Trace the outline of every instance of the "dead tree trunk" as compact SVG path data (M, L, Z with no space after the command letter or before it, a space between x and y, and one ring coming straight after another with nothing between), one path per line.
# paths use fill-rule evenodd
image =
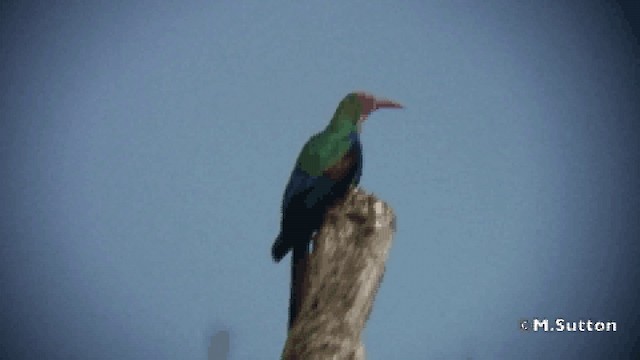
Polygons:
M316 359L365 359L364 347L361 342L361 334L372 308L375 296L382 280L386 261L395 228L395 216L392 209L373 195L360 190L354 190L349 193L344 202L336 206L327 213L324 225L316 237L307 266L304 295L300 311L293 327L290 331L284 348L282 358L287 360Z

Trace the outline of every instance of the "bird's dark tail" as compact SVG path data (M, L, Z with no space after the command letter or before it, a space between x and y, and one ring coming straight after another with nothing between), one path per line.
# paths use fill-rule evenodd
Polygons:
M276 263L281 261L284 256L288 253L291 248L291 244L285 239L281 233L275 240L271 250L271 254L273 259Z
M292 249L291 278L291 289L289 307L289 317L288 328L291 329L295 322L296 318L300 311L305 294L306 284L305 286L307 263L309 254L308 251L308 246L297 246Z

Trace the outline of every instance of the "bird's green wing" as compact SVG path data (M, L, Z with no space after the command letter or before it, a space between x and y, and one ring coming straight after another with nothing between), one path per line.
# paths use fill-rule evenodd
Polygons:
M327 132L321 132L310 138L303 148L298 157L297 164L306 172L312 176L320 176L326 170L338 163L348 152L351 146L351 143L348 137L341 136Z

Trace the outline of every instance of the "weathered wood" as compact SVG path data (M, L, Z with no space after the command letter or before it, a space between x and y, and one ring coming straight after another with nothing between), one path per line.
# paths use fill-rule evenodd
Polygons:
M312 359L365 359L364 347L361 342L361 334L372 309L375 296L382 280L386 261L395 229L395 216L392 210L387 204L362 190L355 190L350 192L344 202L336 206L327 213L324 225L316 237L308 263L307 276L301 310L288 336L281 358L291 360Z

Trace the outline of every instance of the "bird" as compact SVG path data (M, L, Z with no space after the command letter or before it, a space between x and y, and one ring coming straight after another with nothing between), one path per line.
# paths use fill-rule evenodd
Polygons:
M357 91L348 94L341 100L333 116L325 129L309 138L299 153L282 198L280 232L272 246L271 253L273 261L279 263L291 250L292 254L291 267L291 290L290 294L288 328L292 328L302 303L306 266L312 237L322 226L326 211L343 199L351 188L358 186L362 175L363 159L362 146L359 135L363 124L374 111L383 108L402 108L402 104L383 98L379 98L367 92Z

